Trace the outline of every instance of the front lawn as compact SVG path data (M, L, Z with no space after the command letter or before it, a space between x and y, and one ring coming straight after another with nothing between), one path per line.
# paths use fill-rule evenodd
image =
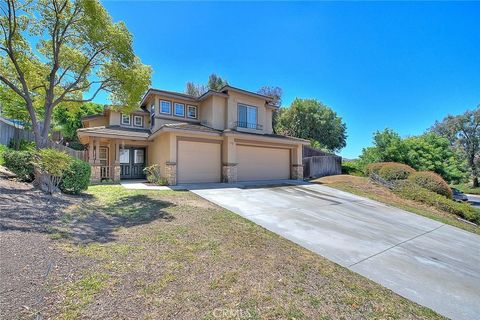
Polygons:
M373 282L290 242L230 212L208 202L189 192L169 191L139 191L127 190L120 186L93 186L82 197L66 198L54 220L49 220L47 228L37 230L47 245L57 250L62 257L52 269L44 306L38 308L44 318L57 317L64 319L87 318L201 319L231 318L260 319L435 319L443 318L429 310L401 297ZM25 312L21 296L1 304L11 303L33 318L36 314L32 308ZM11 208L10 215L23 213ZM25 260L28 261L29 250L24 250ZM25 233L15 233L10 236L22 237ZM9 304L8 310L17 310Z
M369 178L347 175L337 175L316 179L310 182L322 184L344 191L348 192L403 209L444 223L449 224L474 233L480 234L480 228L471 224L460 221L456 215L425 205L415 201L402 198L387 188L373 182Z

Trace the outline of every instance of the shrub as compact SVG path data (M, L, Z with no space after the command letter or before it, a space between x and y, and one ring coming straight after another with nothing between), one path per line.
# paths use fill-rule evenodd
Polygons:
M4 154L8 149L6 145L0 145L0 164L1 166L5 165Z
M408 178L410 174L411 174L416 171L415 170L409 166L404 164L391 162L392 163L385 163L381 168L379 171L379 176L388 181L403 180Z
M11 139L9 144L9 148L20 151L29 151L34 152L36 148L35 142L23 139L22 139L18 141L18 140Z
M20 179L28 182L33 181L34 177L34 167L33 163L34 157L34 153L30 151L18 151L10 149L6 149L3 153L4 165L11 171Z
M383 166L386 163L382 162L379 162L381 163L372 163L367 165L364 170L366 175L369 176L371 176L375 174L378 175L380 170Z
M400 180L406 179L411 173L415 171L414 169L407 165L401 163L391 162L380 162L378 163L373 163L366 166L365 171L366 175L371 177L375 175L379 176L387 181Z
M452 197L452 193L451 189L447 183L443 179L441 176L433 172L427 171L420 172L416 172L410 175L408 179L412 182L424 188L444 196L451 199Z
M168 183L167 179L161 176L161 174L160 165L156 164L153 165L148 167L144 167L144 172L146 175L147 181L158 185L168 185Z
M359 162L358 160L351 160L353 161L342 162L342 174L345 174L357 176L363 176L364 174L362 167Z
M69 167L73 159L73 158L64 152L53 149L48 148L39 150L35 158L34 164L36 169L35 174L35 184L42 190L51 193L58 191L60 182L64 173Z
M403 198L420 202L432 206L436 208L459 216L466 220L479 224L480 224L480 212L470 205L466 203L459 203L445 197L422 187L408 180L397 183L394 192Z
M87 189L90 183L91 172L91 168L89 164L81 160L77 159L73 159L73 160L63 174L59 187L62 192L67 193L73 194L77 194Z

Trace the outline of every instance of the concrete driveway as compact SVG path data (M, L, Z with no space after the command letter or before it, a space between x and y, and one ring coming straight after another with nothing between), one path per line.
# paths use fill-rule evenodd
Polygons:
M480 319L480 236L386 205L321 185L306 184L293 186L249 188L212 188L204 189L200 186L190 190L206 199L232 211L267 229L272 231L384 286L409 299L434 310L441 314L454 319Z

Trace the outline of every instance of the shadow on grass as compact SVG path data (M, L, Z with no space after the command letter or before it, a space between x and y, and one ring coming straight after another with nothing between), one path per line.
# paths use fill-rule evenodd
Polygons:
M126 194L106 203L99 203L98 199L90 195L71 196L62 194L51 197L44 194L38 190L32 188L18 189L0 187L0 232L9 231L44 233L55 239L65 238L76 243L87 243L96 242L103 243L115 240L114 231L122 227L127 228L149 223L159 219L170 221L175 218L163 210L174 205L173 203L152 198L147 195L139 194Z

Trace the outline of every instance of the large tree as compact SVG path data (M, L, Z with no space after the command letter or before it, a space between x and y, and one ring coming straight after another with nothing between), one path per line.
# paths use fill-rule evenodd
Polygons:
M454 148L463 154L468 164L471 174L473 182L473 187L479 187L480 161L480 105L476 109L467 111L463 114L455 116L449 115L440 122L436 122L430 130L445 137L446 137Z
M276 106L280 107L282 102L282 97L283 91L280 87L268 86L262 86L257 92L257 93L273 98L273 99L272 103Z
M427 133L422 135L409 137L402 139L399 134L390 129L375 132L373 138L373 146L363 149L360 159L361 164L365 165L376 162L398 162L407 164L417 170L424 171L433 171L439 174L448 182L460 182L464 180L466 176L466 169L465 162L454 150L447 139L435 133Z
M293 102L290 107L280 109L275 129L277 133L310 140L314 146L333 152L338 151L346 146L346 125L342 120L334 111L317 100L311 99L301 99L297 98Z
M113 105L125 108L127 112L138 106L140 100L150 83L151 69L140 62L133 52L132 37L123 22L114 23L108 13L98 0L2 0L0 22L0 81L21 98L30 118L37 147L43 147L47 141L54 109L61 104L84 103L93 100L99 92L107 92ZM44 124L42 130L40 125L42 120Z
M212 90L219 91L223 86L228 85L228 82L224 79L214 73L212 73L209 77L208 81L206 85L200 84L196 84L192 82L187 82L186 85L185 92L190 95L197 97L201 96L203 94L209 90Z

